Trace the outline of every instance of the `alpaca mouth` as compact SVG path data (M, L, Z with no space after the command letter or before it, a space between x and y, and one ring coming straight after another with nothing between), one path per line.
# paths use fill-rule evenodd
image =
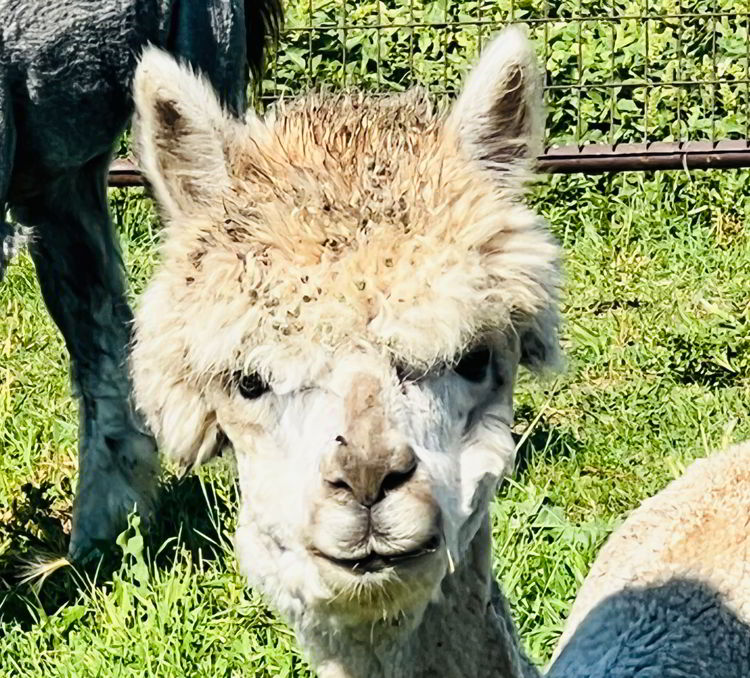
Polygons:
M410 564L434 553L438 550L441 541L439 535L435 535L422 545L412 550L395 554L385 555L372 551L363 557L350 559L333 557L319 551L315 554L331 563L347 570L354 574L361 574L378 572L388 568Z

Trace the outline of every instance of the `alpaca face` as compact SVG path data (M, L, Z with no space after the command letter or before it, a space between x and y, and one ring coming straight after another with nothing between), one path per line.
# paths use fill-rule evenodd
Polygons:
M385 618L418 611L429 601L450 564L459 561L463 548L479 526L471 524L471 516L484 511L496 482L512 465L514 447L510 432L512 413L512 388L519 357L518 340L499 337L469 349L453 366L438 365L424 374L365 351L347 351L321 359L316 370L295 372L279 364L285 386L273 388L255 375L237 375L230 389L218 387L210 394L219 425L231 442L237 455L242 503L236 546L242 569L254 583L276 594L275 602L293 617L296 605L324 609L355 621Z
M512 466L512 388L518 363L537 368L553 361L557 344L558 250L540 220L519 200L542 135L540 89L530 45L518 30L507 30L486 51L451 111L440 112L418 91L390 97L312 95L278 109L264 121L249 113L244 123L228 118L205 82L157 51L146 52L136 75L137 136L142 162L166 219L162 264L139 305L132 363L137 402L165 448L185 464L198 465L229 440L237 456L243 498L236 547L245 573L295 622L312 613L354 623L406 616L416 619L484 521L496 482Z

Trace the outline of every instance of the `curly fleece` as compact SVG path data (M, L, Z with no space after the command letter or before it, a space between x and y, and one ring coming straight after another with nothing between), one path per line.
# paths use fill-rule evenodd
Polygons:
M391 354L393 361L422 369L453 360L484 335L515 330L525 337L527 363L552 361L556 343L559 251L541 220L519 199L531 172L525 157L541 135L519 100L521 69L508 67L505 97L486 115L496 116L511 133L501 138L479 138L465 121L443 111L418 90L395 96L369 97L362 94L311 94L289 104L281 104L264 120L250 113L243 125L225 115L208 84L155 49L145 53L135 81L139 137L150 141L141 145L141 161L164 210L166 233L161 266L140 303L133 358L137 397L159 437L183 459L194 458L202 447L214 445L217 431L200 393L210 381L237 371L261 373L273 386L275 373L309 355L312 343L334 353L356 347ZM471 153L472 144L486 153Z

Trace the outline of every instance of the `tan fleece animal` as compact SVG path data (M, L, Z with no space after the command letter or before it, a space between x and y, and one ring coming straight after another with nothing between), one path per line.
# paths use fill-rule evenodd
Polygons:
M549 678L637 678L651 676L678 676L682 678L737 678L750 675L750 441L695 461L681 477L639 506L613 534L601 550L579 592L558 645Z
M145 53L134 82L141 159L167 223L161 265L139 304L133 360L136 395L152 429L169 452L188 466L202 462L228 441L236 453L242 496L236 547L242 569L291 622L321 677L518 676L536 674L520 651L503 597L492 592L488 504L499 480L513 466L512 393L518 363L540 368L556 360L559 251L542 220L521 201L542 137L541 85L531 45L519 29L508 29L488 47L453 107L437 107L420 91L384 97L314 94L279 106L263 120L250 112L243 125L227 117L207 83L156 49Z

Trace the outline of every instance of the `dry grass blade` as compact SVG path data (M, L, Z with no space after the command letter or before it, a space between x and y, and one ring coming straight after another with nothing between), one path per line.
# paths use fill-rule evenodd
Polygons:
M59 570L66 567L72 567L72 565L66 557L59 557L52 555L42 554L38 554L29 558L20 559L22 564L20 571L19 582L22 584L31 584L35 589L37 593L39 593L45 581L50 575Z

